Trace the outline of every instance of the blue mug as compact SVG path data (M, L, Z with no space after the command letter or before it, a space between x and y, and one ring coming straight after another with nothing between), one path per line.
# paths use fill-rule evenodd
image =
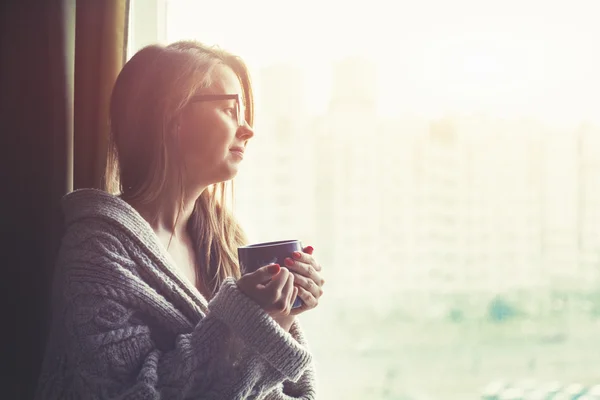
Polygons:
M302 252L303 246L299 240L284 240L280 241L260 243L243 246L238 248L238 256L242 275L253 272L266 265L277 263L282 266L285 266L284 260L288 257L292 258L292 253L296 251ZM298 296L294 301L293 308L301 307L303 303Z

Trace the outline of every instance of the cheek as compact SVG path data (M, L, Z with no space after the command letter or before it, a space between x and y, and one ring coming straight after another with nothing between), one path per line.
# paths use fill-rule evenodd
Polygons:
M187 161L196 164L209 163L223 157L224 152L228 146L227 132L218 126L206 124L205 126L199 125L192 127L190 126L180 132L180 148L183 154L182 155Z
M206 120L200 112L184 114L180 127L179 138L181 149L185 152L192 149L196 149L205 141L206 131L206 124L201 123Z
M207 136L205 131L198 129L187 129L180 133L179 144L180 151L183 158L188 161L197 160L205 158L209 143L207 143Z
M228 148L231 144L236 132L231 123L222 115L213 110L196 110L192 113L184 114L181 121L179 143L182 156L189 165L193 164L197 167L218 163L227 155Z

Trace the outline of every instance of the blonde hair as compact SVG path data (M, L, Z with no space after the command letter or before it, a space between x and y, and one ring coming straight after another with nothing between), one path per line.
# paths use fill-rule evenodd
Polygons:
M172 157L178 148L170 133L176 128L177 118L190 99L200 88L210 86L212 72L217 65L225 65L232 69L241 82L248 125L253 125L253 95L248 69L240 58L216 47L209 47L194 41L180 41L167 46L153 45L143 48L128 61L118 76L111 96L110 113L111 130L105 182L106 190L114 194L120 194L125 201L136 204L147 204L156 200L167 184L167 167L178 165L182 207L184 194L181 164L178 157ZM198 276L212 298L225 278L240 275L237 256L237 247L246 243L245 234L227 207L228 183L222 182L210 186L198 197L187 228L194 243L198 265ZM229 192L233 195L233 183Z

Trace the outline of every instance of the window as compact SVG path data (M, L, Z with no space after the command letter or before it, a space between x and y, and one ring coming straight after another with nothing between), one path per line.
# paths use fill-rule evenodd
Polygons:
M220 46L244 57L253 73L256 95L256 137L251 141L236 195L238 215L254 242L295 236L316 248L316 255L325 268L326 292L318 309L301 317L317 361L321 399L474 399L493 389L508 394L548 388L558 381L561 392L600 384L597 371L600 328L600 238L597 221L600 214L600 76L600 4L596 0L561 2L510 0L499 2L455 0L341 2L330 0L292 2L271 0L214 2L174 0L133 0L131 51L154 41L193 39ZM264 154L286 155L277 169L262 161ZM265 197L264 190L290 194ZM570 306L569 297L586 306ZM389 228L389 220L405 226ZM501 380L499 390L489 385Z

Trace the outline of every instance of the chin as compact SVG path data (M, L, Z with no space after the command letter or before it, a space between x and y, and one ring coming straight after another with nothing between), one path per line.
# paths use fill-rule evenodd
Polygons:
M232 180L237 176L238 172L238 167L233 167L235 168L227 168L219 178L219 179L217 183L230 181Z
M220 168L213 168L210 174L200 174L192 178L194 184L203 185L209 185L216 184L229 181L233 179L237 176L239 169L239 165L232 164L226 163L228 164L221 165ZM205 165L201 167L199 167L196 169L200 171L202 170L206 171L206 167Z

